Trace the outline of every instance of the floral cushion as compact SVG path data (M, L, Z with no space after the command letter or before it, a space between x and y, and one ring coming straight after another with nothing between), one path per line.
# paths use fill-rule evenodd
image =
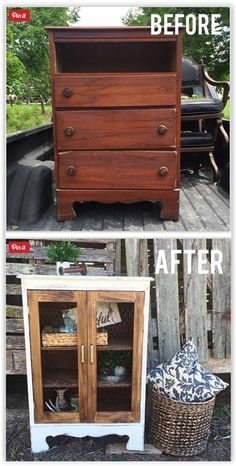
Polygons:
M206 401L227 387L229 385L218 377L205 370L197 361L198 355L197 350L193 342L192 338L190 338L180 351L179 351L168 361L159 365L154 369L150 371L147 377L148 381L154 384L155 388L158 389L159 393L171 399L186 402L195 402Z

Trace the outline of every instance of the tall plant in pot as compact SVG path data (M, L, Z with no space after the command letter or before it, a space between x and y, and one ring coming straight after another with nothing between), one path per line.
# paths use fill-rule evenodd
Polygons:
M48 262L55 263L56 267L57 274L63 274L64 269L69 269L71 264L76 264L81 253L80 248L73 243L69 241L57 241L59 242L52 243L47 246L47 258ZM76 271L80 271L83 275L86 267L82 266Z

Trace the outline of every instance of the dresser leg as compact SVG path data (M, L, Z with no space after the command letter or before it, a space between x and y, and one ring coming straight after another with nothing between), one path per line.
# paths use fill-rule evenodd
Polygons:
M132 434L129 434L129 439L126 445L126 448L127 450L142 451L144 450L144 434L143 427Z
M31 451L34 453L38 453L49 450L49 446L46 440L46 436L45 432L41 431L41 429L39 428L31 428Z
M179 201L173 200L163 200L162 203L162 208L160 214L161 219L167 219L171 220L178 221L179 217Z
M73 202L69 201L61 201L57 200L57 220L59 221L63 221L73 219L76 217L76 214L73 207Z

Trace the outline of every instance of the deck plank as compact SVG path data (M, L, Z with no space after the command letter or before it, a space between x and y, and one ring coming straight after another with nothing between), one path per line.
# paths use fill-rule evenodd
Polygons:
M96 202L83 203L75 205L75 210L77 215L76 219L63 222L57 222L55 216L55 207L51 208L37 223L33 225L9 227L10 230L25 231L112 231L143 231L147 232L170 231L230 231L230 220L229 197L222 187L215 184L205 176L190 175L182 172L181 177L180 208L180 217L178 221L164 220L160 219L160 203L143 202L132 204L100 204Z
M86 215L85 218L84 224L82 228L83 231L99 231L103 230L103 220L104 222L103 213L103 205L95 202L91 202L89 207L89 211L90 215Z
M147 231L164 231L164 223L160 218L160 208L159 203L144 202L142 207L143 209L143 216L144 230Z
M123 207L124 211L124 215L123 230L128 231L142 231L143 229L143 223L142 208L140 208L140 203L130 205L126 204Z
M201 192L197 190L192 182L186 180L182 188L183 191L188 199L189 203L190 201L194 207L196 211L196 215L199 215L200 219L204 226L204 229L208 231L221 231L226 229L224 224L211 207L207 201L209 196L205 197L205 193Z
M194 204L192 203L192 199L189 199L186 194L184 190L182 188L180 195L180 216L182 220L184 227L186 231L204 231L205 229L204 225L201 220L201 219L198 214L198 213L194 207Z
M116 203L111 205L111 204L104 206L105 207L104 216L104 223L103 227L105 231L119 231L123 229L123 208L122 204L118 203Z

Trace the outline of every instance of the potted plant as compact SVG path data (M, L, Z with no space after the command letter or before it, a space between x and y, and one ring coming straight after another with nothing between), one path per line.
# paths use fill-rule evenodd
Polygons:
M57 274L63 274L65 269L69 269L70 265L76 263L81 253L80 248L73 243L69 241L61 241L49 244L47 247L47 256L48 262L56 263ZM84 274L85 267L83 264L77 271Z
M99 359L98 364L99 376L115 376L121 378L127 376L131 369L132 357L132 353L129 351L108 351L102 353Z

